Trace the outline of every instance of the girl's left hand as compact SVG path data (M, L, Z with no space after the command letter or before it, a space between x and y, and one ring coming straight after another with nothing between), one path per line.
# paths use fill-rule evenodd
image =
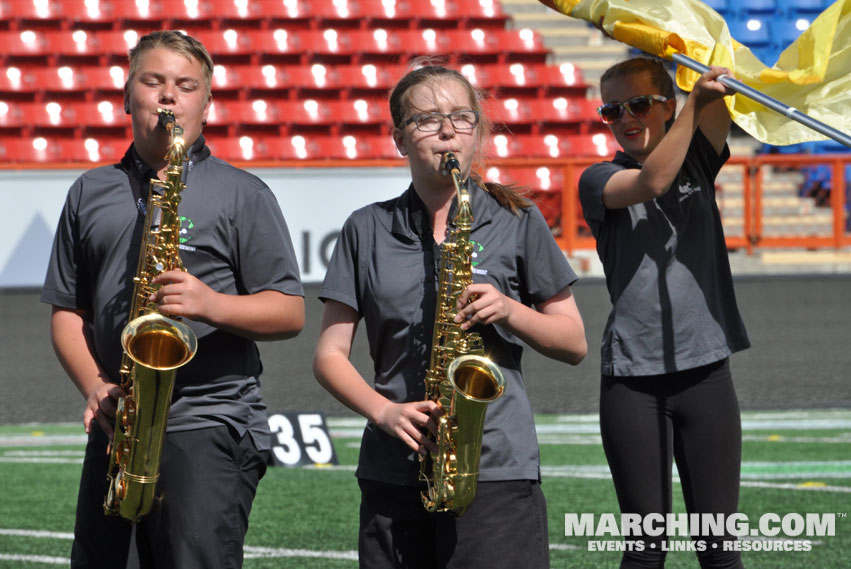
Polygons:
M477 324L497 324L504 323L509 317L512 310L513 301L501 293L492 284L474 283L467 287L459 297L457 307L457 314L454 321L461 324L461 329L466 330Z

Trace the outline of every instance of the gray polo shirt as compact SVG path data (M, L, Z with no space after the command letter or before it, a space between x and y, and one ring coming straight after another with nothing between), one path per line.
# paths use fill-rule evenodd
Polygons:
M142 162L131 146L122 164L100 167L82 174L71 187L59 221L41 301L64 308L86 310L91 313L96 357L112 379L117 382L122 353L118 335L128 319L144 219L135 202L128 176L135 175L146 191L152 171ZM186 184L179 207L181 219L181 258L188 271L218 292L229 294L250 294L265 290L276 290L289 295L303 296L298 267L286 223L272 191L258 178L209 155L202 137L190 150L183 177ZM178 370L167 430L171 431L195 429L227 422L241 433L250 430L259 448L269 448L269 431L258 379L262 368L256 343L205 324L186 320L200 339L195 359Z
M693 368L720 360L750 345L736 302L724 235L715 197L714 179L729 155L726 145L720 157L699 129L694 136L677 179L662 197L624 208L607 210L602 201L603 186L616 171L642 166L623 152L618 152L612 161L595 164L584 171L578 184L584 216L597 240L597 252L602 262L613 307L605 327L601 350L602 374L613 376L636 376L660 374Z
M429 362L441 252L433 239L427 212L412 187L396 199L370 205L353 213L344 225L320 291L320 298L336 300L353 308L362 316L374 365L374 386L377 391L394 402L421 401L425 396L423 380ZM490 283L509 297L530 306L545 301L575 281L577 277L554 241L541 213L533 206L515 215L499 205L489 193L469 183L474 221L471 232L475 252L473 282ZM473 329L482 335L487 355L503 369L507 384L504 396L487 407L479 478L483 481L539 478L539 455L532 414L521 371L522 342L502 326L479 326ZM419 465L416 455L403 443L371 423L366 424L356 476L361 478L404 485L416 485Z

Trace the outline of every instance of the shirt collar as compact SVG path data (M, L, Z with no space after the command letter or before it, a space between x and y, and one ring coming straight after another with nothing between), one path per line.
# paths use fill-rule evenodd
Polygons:
M406 191L396 200L395 205L392 226L392 233L414 240L423 240L424 236L431 236L432 229L426 207L411 184ZM471 231L491 221L493 213L492 209L494 206L499 207L496 201L488 198L485 190L480 187L472 180L468 178L464 184L470 197L474 220ZM453 200L448 216L450 220L454 219L457 208L457 200Z
M613 163L620 165L626 168L633 169L640 169L642 166L642 164L627 154L620 150L617 150L612 160Z
M155 171L143 161L133 143L122 161L127 161L133 175L145 182L157 176ZM199 135L198 139L187 149L187 156L185 166L185 170L190 170L194 164L207 158L211 153L209 148L205 143L204 135Z

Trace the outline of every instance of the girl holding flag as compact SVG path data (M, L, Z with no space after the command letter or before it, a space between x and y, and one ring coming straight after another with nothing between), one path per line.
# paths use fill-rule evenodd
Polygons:
M715 177L730 154L726 142L731 122L723 98L732 93L718 79L730 71L715 66L700 77L678 115L673 83L663 61L640 56L617 64L602 74L600 85L603 104L597 111L622 148L612 160L595 164L582 173L579 188L584 215L595 237L613 307L604 331L601 353L602 369L600 416L602 439L622 513L665 514L672 510L672 460L676 460L687 512L728 516L737 512L741 455L741 429L738 405L727 357L750 344L738 310L720 216L715 200ZM742 568L740 554L723 545L732 535L693 535L701 568ZM640 536L644 548L627 548L620 568L663 567L665 532L658 536Z

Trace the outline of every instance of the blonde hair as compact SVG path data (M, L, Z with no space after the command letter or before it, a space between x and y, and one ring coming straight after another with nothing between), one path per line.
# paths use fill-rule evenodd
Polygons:
M148 34L142 37L138 42L129 52L129 69L128 78L124 88L126 92L135 74L138 70L142 55L150 50L158 48L165 48L180 54L192 60L196 60L201 63L206 93L206 100L210 99L213 70L213 62L209 53L202 43L194 38L178 31L166 30L160 30Z
M413 87L436 80L449 79L457 81L466 90L473 110L478 113L477 137L480 149L485 147L484 142L489 139L493 127L483 110L482 101L485 97L484 93L471 84L464 75L445 65L445 58L417 58L411 61L410 69L397 83L390 94L389 103L391 117L395 128L402 128L411 108L410 94ZM516 214L522 208L530 207L532 203L526 198L519 194L516 187L485 181L474 170L469 177L491 194L502 206ZM484 158L480 155L475 158L476 163L482 163Z

